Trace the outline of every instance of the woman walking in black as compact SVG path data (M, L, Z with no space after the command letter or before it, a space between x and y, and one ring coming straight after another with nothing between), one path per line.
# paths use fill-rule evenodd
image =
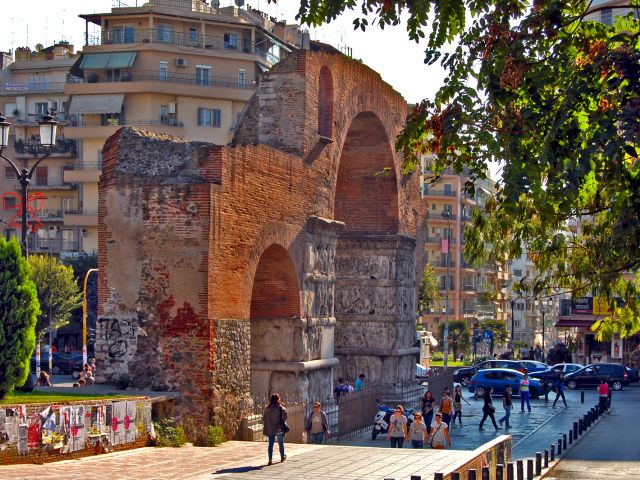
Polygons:
M269 404L265 410L263 416L263 434L268 437L268 465L272 465L273 448L277 438L281 461L284 462L286 458L284 447L284 436L287 425L286 422L288 416L287 412L282 403L280 395L277 392L271 395Z
M496 432L499 428L496 422L494 414L495 412L495 408L492 403L491 392L492 394L493 388L488 386L485 391L484 398L483 413L483 417L481 421L478 429L482 431L485 420L489 417L494 425Z

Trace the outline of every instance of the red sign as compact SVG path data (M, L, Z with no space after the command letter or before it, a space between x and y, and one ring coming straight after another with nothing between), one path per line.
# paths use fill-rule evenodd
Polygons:
M35 232L39 227L40 229L43 225L35 213L43 210L45 195L41 192L36 192L32 193L27 196L26 206L22 206L21 195L14 192L5 192L2 198L2 208L7 211L15 210L15 213L9 222L9 227L13 227L22 228L21 222L23 207L27 209L27 229ZM8 201L9 198L14 198L13 202Z

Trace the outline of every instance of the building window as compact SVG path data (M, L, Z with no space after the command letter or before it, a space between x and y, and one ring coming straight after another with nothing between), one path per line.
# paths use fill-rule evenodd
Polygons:
M242 69L239 69L238 72L238 87L241 88L245 88L246 80L246 70Z
M518 320L514 320L514 324L515 328L519 328L520 326L520 321Z
M164 61L160 61L160 73L159 77L161 81L166 81L168 78L168 62Z
M157 34L157 40L160 42L170 42L172 34L170 25L164 25L160 24L162 25L158 25Z
M227 49L237 49L237 43L238 39L237 34L233 33L225 33L224 36L224 48Z
M198 110L198 126L207 126L219 128L221 125L221 109L201 108L201 106Z
M5 180L14 180L17 178L15 172L12 167L8 166L5 166L4 173Z
M16 201L17 201L15 196L8 196L8 195L3 197L3 205L4 209L12 209L16 207Z
M202 86L209 86L211 83L211 66L201 66L197 65L196 68L196 84Z
M195 27L190 27L189 30L189 40L191 45L196 45L197 43L197 28Z
M450 184L446 184L445 182L444 187L444 192L445 196L452 196L452 185Z
M48 185L48 167L46 166L40 166L36 168L36 184L39 186L44 186Z
M613 21L612 9L610 8L606 8L602 10L601 11L601 23L602 23L608 26L612 25Z
M515 269L517 270L513 270L513 275L519 277L523 276L522 275L522 270L520 269Z
M40 118L48 113L48 102L39 102L35 104L36 110L36 114L39 120L39 118Z

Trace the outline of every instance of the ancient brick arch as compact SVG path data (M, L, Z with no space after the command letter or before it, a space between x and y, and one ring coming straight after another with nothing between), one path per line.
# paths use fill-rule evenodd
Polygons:
M253 396L278 391L311 400L329 397L336 376L365 373L372 382L397 383L409 380L413 375L415 328L416 250L421 216L417 176L404 177L392 144L406 113L406 102L369 68L315 43L313 50L291 54L267 74L246 111L230 147L178 140L131 129L120 129L105 145L103 174L100 181L99 228L100 299L96 351L103 379L126 378L138 386L182 391L182 411L188 410L199 423L216 422L233 435ZM333 77L331 129L318 132L320 101L321 70ZM118 340L118 357L112 355L114 338Z

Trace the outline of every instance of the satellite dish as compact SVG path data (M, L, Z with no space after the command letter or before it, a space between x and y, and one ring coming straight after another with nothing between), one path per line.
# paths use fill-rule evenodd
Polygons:
M235 0L235 3L237 7L242 7L244 4L244 0Z
M40 52L41 51L42 51L44 47L41 43L37 43L35 47L36 51Z

